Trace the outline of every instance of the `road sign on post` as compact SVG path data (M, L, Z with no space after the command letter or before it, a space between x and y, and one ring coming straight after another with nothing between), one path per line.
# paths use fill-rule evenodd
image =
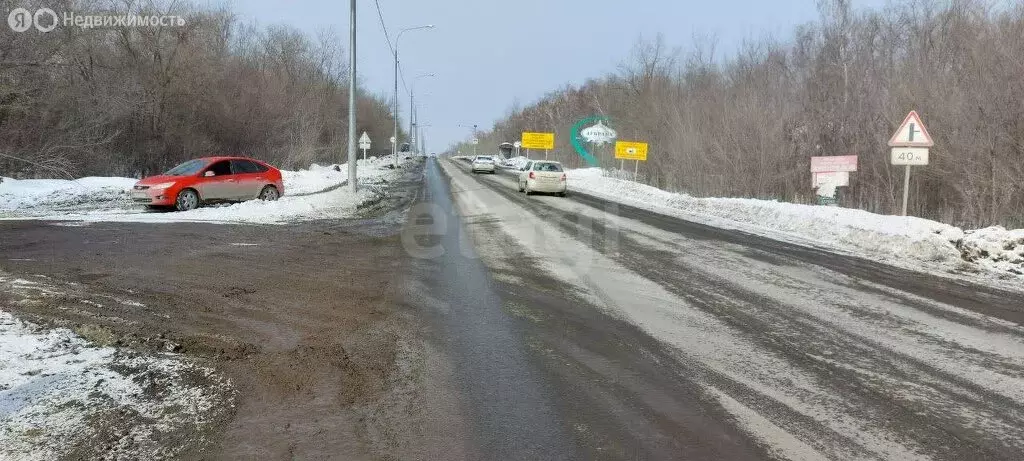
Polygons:
M536 132L522 132L520 146L529 149L534 149L549 150L554 148L554 133Z
M591 143L599 145L610 143L617 138L617 132L604 124L602 120L598 120L596 124L590 127L581 130L580 134L582 138Z
M813 173L813 186L816 188L824 186L840 187L849 186L849 172L843 171L830 171L826 172L821 172Z
M647 160L648 144L643 142L619 141L615 143L615 158L619 159L630 160L645 161Z
M639 161L647 161L648 147L648 143L644 142L620 141L615 142L615 158L622 160L622 167L625 160L635 160L634 181L638 180L638 173Z
M913 165L924 166L929 164L929 149L918 147L895 147L891 149L891 164L896 165L904 165L911 166Z
M922 166L929 164L929 148L935 144L916 111L911 111L905 118L888 143L891 148L891 165L905 165L904 184L902 202L902 215L906 217L907 213L909 194L909 185L911 166L916 165Z
M366 151L371 148L371 140L365 130L360 137L358 141L359 143L359 147L362 151L363 157L364 162L366 158Z
M858 171L858 155L845 155L843 156L816 156L811 158L812 186L816 191L819 204L830 205L836 205L836 187L849 186L849 173Z
M554 148L554 133L542 132L523 132L521 135L521 140L520 144L522 147L527 149L527 158L529 158L529 149L539 149L545 151L545 160L548 156L548 151Z
M840 172L856 172L858 165L858 155L846 155L844 156L819 156L811 158L811 173Z

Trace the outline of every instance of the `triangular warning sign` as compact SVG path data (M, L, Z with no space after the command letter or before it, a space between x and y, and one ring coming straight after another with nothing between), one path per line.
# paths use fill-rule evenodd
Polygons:
M892 147L932 147L934 143L925 126L916 112L911 110L887 144Z

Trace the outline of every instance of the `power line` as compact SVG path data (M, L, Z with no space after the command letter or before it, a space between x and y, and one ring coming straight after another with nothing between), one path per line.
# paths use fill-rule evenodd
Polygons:
M383 17L382 10L378 0L374 0L381 28L384 34L393 57L396 55L396 51L386 27L386 23ZM399 76L406 93L411 96L411 92L407 84L402 71L401 63L399 63Z
M379 0L375 0L376 9L377 11L381 27L387 41L390 50L394 57L395 52L394 48L390 39L385 23L379 2Z

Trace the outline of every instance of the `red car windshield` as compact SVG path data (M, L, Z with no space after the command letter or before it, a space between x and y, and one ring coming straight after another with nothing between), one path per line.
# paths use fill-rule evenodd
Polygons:
M195 159L183 163L167 171L164 175L171 176L183 176L192 175L198 173L207 163L205 160Z

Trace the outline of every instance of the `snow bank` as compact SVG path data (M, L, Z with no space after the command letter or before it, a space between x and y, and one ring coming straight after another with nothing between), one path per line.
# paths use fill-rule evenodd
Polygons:
M1024 229L1008 230L1002 227L996 226L977 230L968 231L959 246L962 258L966 261L976 263L997 272L1008 272L1024 276Z
M282 170L282 176L284 183L286 195L303 195L321 192L338 187L347 182L347 162L346 164L322 166L317 164L312 164L308 169L294 171ZM371 157L365 160L357 159L357 172L364 168L377 170L392 163L391 155L383 158Z
M523 156L515 156L500 162L501 166L514 169L519 169L525 166L529 159Z
M570 188L606 199L719 227L737 229L781 240L838 250L873 258L880 258L902 266L923 269L922 265L941 270L963 269L965 263L974 264L979 269L998 275L1024 275L1024 230L1009 231L998 227L966 232L957 227L921 218L881 215L861 210L786 203L765 200L734 198L697 198L685 194L673 193L635 182L608 177L598 168L568 170Z
M0 179L0 212L17 210L95 208L105 204L115 207L123 207L131 203L128 192L137 180L132 178L108 177L87 177L75 180L41 179L18 180L4 177Z

